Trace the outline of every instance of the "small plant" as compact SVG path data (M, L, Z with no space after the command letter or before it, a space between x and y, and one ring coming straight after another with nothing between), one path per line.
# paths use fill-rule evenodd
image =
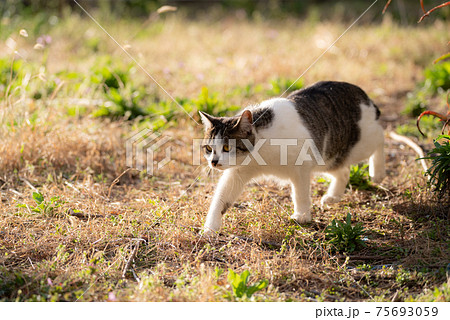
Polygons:
M42 214L48 216L56 216L57 214L56 209L60 207L61 207L64 202L61 201L59 197L54 197L50 198L50 201L45 201L44 197L41 193L37 192L33 192L33 198L36 204L36 206L29 206L25 204L18 204L17 207L24 208L28 208L33 212Z
M445 194L450 195L450 135L440 135L434 141L435 148L428 152L427 156L420 159L428 159L432 160L432 164L425 174L430 176L429 185L433 185L434 189L433 191L437 194L439 198L442 198ZM439 144L439 140L443 140L443 142Z
M323 184L326 186L329 186L331 182L329 178L323 176L319 176L316 178L316 182Z
M196 106L197 106L198 110L204 111L209 114L213 114L222 108L223 103L217 98L217 94L214 93L210 94L208 88L206 87L202 87L201 92L196 100L193 101Z
M365 264L365 263L361 265L359 265L355 268L362 271L370 271L374 268L369 264Z
M349 185L361 190L365 190L370 189L371 185L370 183L370 179L368 169L368 165L366 164L357 164L359 165L355 165L351 166L350 171Z
M429 99L437 93L444 92L450 88L450 62L437 64L425 70L424 75L426 80L418 86L414 91L407 94L408 99L405 107L402 113L408 116L416 117L428 114L436 115L436 113L432 111L425 111L429 105Z
M444 133L447 127L447 134L439 135L434 141L435 148L427 153L427 156L416 160L427 159L432 160L432 165L425 174L430 177L428 184L434 186L434 191L438 196L438 198L442 198L446 193L450 196L450 129L449 125L450 121L450 114L449 95L447 95L447 103L448 111L446 115L431 111L425 111L417 118L417 127L420 133L424 135L419 124L425 115L430 115L440 119L444 124L441 132ZM442 143L438 142L443 139Z
M267 287L269 281L265 279L258 282L253 285L248 285L248 280L250 273L247 269L240 274L235 273L233 270L229 269L228 277L228 281L231 286L232 290L232 294L237 298L251 298L254 293L263 289ZM229 298L231 298L231 294L229 294Z
M272 89L267 92L270 96L283 94L286 90L286 92L291 92L302 88L304 85L303 81L300 79L296 81L294 80L283 78L278 78L271 81L271 88Z
M421 129L420 124L420 122L425 115L429 115L438 118L441 122L445 122L444 123L442 130L442 134L443 133L445 132L445 128L448 127L450 123L450 110L449 97L449 93L447 96L447 105L448 111L446 115L441 114L433 111L425 111L420 114L417 120L416 125L420 133L425 136ZM448 132L449 135L450 133L450 127L449 127Z
M120 87L124 87L127 83L129 78L129 74L131 69L131 65L127 67L119 66L115 63L108 57L100 57L96 62L92 70L92 73L90 81L95 84L99 84L102 85L105 92L111 88L119 89Z
M10 80L16 80L16 79L19 75L19 73L22 78L21 69L23 67L23 63L22 60L15 60L11 61L11 59L5 58L1 58L0 61L0 89L3 91L10 82ZM17 81L17 85L21 82Z
M428 88L431 92L436 93L441 90L446 90L450 89L450 62L442 62L433 65L432 67L426 69L424 73L425 75L425 87Z
M134 69L131 65L124 65L107 57L100 57L96 62L93 68L90 79L90 83L99 86L104 102L100 107L93 112L93 116L98 117L108 117L114 119L124 119L131 120L140 117L145 117L153 114L146 106L151 103L156 104L157 97L154 97L148 93L148 89L143 86L134 85L131 81Z
M414 91L407 94L408 99L405 107L402 113L408 116L416 117L428 114L437 116L435 112L426 110L429 104L429 99L437 93L444 92L450 88L450 62L437 64L425 70L424 74L425 76L425 82L418 86Z
M437 286L430 290L427 290L423 292L423 293L416 297L410 296L406 299L405 298L405 302L446 302L450 301L450 284L445 283L440 286Z
M261 84L256 84L250 83L242 87L237 87L232 91L232 95L240 97L243 97L250 98L265 90Z
M202 87L201 92L198 97L198 98L192 101L193 104L198 111L203 111L207 113L212 115L223 116L229 111L235 111L241 108L237 106L226 107L223 101L218 98L217 93L210 93L208 87Z
M338 251L345 252L351 252L355 251L359 247L365 245L361 237L364 235L365 231L361 223L357 223L354 227L351 224L351 215L352 214L348 213L345 222L333 220L329 226L325 229L326 237L330 243L334 245Z
M402 110L402 114L404 114L411 117L416 117L420 115L421 113L425 111L428 105L428 99L429 99L427 90L423 88L419 89L417 88L412 92L407 93L407 98L406 107Z
M406 285L407 283L411 281L412 275L410 271L399 268L396 274L396 276L395 280L398 284L402 285Z
M421 118L420 127L420 133L417 129L417 124L416 120L411 120L404 124L397 126L395 130L398 134L408 136L412 136L422 140L424 136L436 136L440 134L441 130L439 127L440 121L434 117L428 115Z
M114 119L120 118L133 119L139 116L144 116L148 114L141 108L143 96L145 95L142 90L136 89L130 86L126 86L124 89L119 89L112 87L106 90L105 96L108 101L100 108L94 112L94 116L101 117L110 117Z

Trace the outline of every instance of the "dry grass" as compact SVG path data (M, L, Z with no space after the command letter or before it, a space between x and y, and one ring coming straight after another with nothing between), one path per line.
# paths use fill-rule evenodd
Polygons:
M112 181L125 171L125 141L134 124L101 120L89 116L69 117L65 111L66 103L54 103L68 97L91 97L84 92L66 93L63 89L52 103L51 99L32 100L27 93L15 95L0 102L0 136L0 300L31 300L220 301L229 289L225 273L217 278L215 269L251 270L252 279L268 279L269 287L253 297L257 300L272 301L344 300L349 301L421 299L421 295L444 282L449 253L449 206L434 202L413 152L387 139L386 143L388 176L381 188L368 191L354 190L347 192L342 202L323 211L316 205L327 187L320 183L313 184L314 220L310 225L300 227L287 220L292 207L288 189L267 183L250 185L224 219L224 229L217 239L206 239L199 235L218 175L207 176L205 166L191 167L191 139L201 137L201 128L193 125L189 118L183 117L163 133L171 137L172 161L152 177L130 170L116 184ZM250 22L229 17L215 23L170 18L131 39L129 34L138 34L139 26L130 22L128 32L121 30L125 24L110 25L107 29L122 42L129 41L132 52L172 95L195 98L203 86L222 93L252 83L266 84L278 76L295 79L346 27L338 23L317 24L295 21ZM413 89L426 63L445 47L448 23L423 28L399 27L387 19L382 25L355 27L304 76L307 84L323 79L343 80L359 84L379 103L387 126L392 127L404 120L398 114L405 101L405 92ZM87 72L96 55L84 46L87 38L101 38L100 51L122 57L120 51L89 21L73 17L51 32L53 39L45 72L48 76L67 69ZM326 243L324 230L333 218L342 219L348 212L368 230L365 248L351 254L334 253ZM33 212L32 192L38 189L47 201L58 196L61 206L44 214ZM17 39L22 54L30 61L40 61L41 53L33 51L31 39ZM265 93L258 93L250 97L232 97L230 104L256 103ZM138 69L133 82L150 82ZM449 300L448 290L434 299ZM40 114L37 120L30 119L33 113ZM126 277L122 280L122 272L127 265ZM77 209L78 216L67 214ZM127 266L133 253L135 261Z

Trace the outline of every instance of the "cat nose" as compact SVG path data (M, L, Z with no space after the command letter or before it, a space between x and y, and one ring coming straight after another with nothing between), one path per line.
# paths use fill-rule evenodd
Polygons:
M219 160L215 159L211 161L211 162L214 167L217 166Z

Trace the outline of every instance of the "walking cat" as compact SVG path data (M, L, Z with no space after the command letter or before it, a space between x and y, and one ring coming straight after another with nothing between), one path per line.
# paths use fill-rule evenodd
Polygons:
M265 101L258 105L246 108L234 117L216 117L200 112L205 132L202 147L210 167L224 171L216 188L203 230L208 233L220 230L224 213L236 200L243 190L246 183L259 176L271 176L291 182L294 212L290 217L300 223L311 222L310 180L313 173L322 172L329 174L332 180L328 190L321 200L322 205L339 202L344 193L349 179L349 166L369 158L369 174L374 182L381 182L385 175L384 154L384 133L379 121L380 111L361 88L345 82L324 81L294 92L286 98L277 98Z

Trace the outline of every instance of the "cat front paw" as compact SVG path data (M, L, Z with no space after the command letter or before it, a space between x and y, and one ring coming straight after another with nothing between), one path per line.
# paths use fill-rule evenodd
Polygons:
M342 198L338 196L334 196L326 194L321 199L321 206L323 207L324 205L333 204L339 202L341 199Z
M307 213L295 213L289 217L291 218L291 219L296 221L301 224L311 222L312 220L311 213L309 212L305 212Z
M371 178L372 181L377 184L381 183L384 179L386 175L387 174L377 174L379 175L375 175L372 177Z
M209 228L205 227L204 228L201 232L201 235L204 236L208 237L208 238L216 236L219 234L219 230L213 230Z
M216 235L218 234L221 228L222 222L221 224L221 220L217 220L211 219L213 220L207 220L203 228L203 235L207 236L211 236Z

